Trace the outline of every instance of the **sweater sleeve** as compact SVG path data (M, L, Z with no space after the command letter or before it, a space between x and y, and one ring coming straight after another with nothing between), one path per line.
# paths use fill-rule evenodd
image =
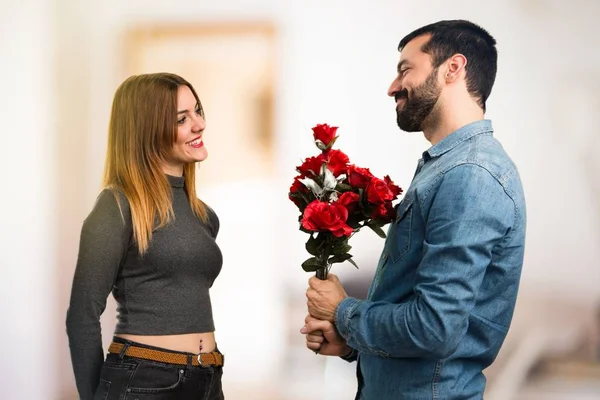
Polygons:
M106 188L98 197L92 211L84 221L81 232L78 257L73 281L69 307L67 312L66 325L73 368L80 399L91 400L97 387L104 356L102 345L100 317L105 310L107 298L112 290L119 268L131 242L132 230L130 209L126 199L121 193Z
M211 232L211 235L215 240L217 236L220 228L220 221L215 211L205 203L206 209L208 216L209 220L209 224Z

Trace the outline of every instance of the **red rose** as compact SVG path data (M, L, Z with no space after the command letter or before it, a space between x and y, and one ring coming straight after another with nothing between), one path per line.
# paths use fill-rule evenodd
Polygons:
M331 127L327 124L319 124L312 128L313 132L313 136L315 141L319 145L317 141L319 141L324 145L323 148L319 146L320 149L323 150L328 147L335 137L338 127Z
M393 207L391 202L386 202L384 203L379 205L373 212L372 218L377 218L387 222L389 222L393 220L395 216L395 210Z
M289 190L290 193L303 192L308 192L308 188L299 180L303 178L303 176L298 176L296 177L295 177L293 182Z
M403 192L403 189L393 183L388 174L384 178L384 182L387 184L393 195L396 200L397 196Z
M347 172L348 174L348 181L351 186L358 188L366 188L371 180L374 176L371 173L368 168L361 168L354 165L350 165Z
M306 158L304 162L301 166L296 167L297 171L304 176L314 177L320 175L321 167L325 160L322 154L318 156Z
M324 160L328 163L328 167L332 172L335 177L337 177L342 174L346 173L347 167L348 161L349 163L349 158L346 154L339 150L328 150L324 155Z
M309 204L304 211L303 217L301 222L303 227L307 230L312 231L330 231L335 237L350 236L354 230L345 223L348 217L348 211L343 205L335 203L330 204L316 200Z
M337 203L342 205L350 212L354 211L359 202L359 196L357 193L351 192L344 192L339 198L337 202Z
M293 182L290 187L288 197L296 206L300 207L306 204L297 197L292 195L299 193L308 193L309 191L307 187L299 181L304 177L301 175L296 177L295 177Z
M348 161L349 163L349 158L346 154L339 150L330 150L315 157L308 157L301 166L296 167L297 171L301 173L304 176L316 176L320 174L322 164L327 163L329 168L336 177L346 172Z
M367 200L371 203L376 204L380 204L394 199L394 195L386 183L382 180L378 178L373 178L369 184L366 190L367 196Z

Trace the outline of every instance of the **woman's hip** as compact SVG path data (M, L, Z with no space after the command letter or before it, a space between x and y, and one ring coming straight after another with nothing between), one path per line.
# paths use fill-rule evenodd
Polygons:
M99 384L95 394L94 400L146 400L196 399L217 400L224 399L221 382L223 370L223 355L219 352L195 354L179 352L143 344L115 337L102 367Z

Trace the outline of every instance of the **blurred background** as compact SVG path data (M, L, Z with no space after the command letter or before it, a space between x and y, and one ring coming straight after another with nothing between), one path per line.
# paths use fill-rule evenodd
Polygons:
M211 292L219 346L227 356L223 387L228 400L325 400L352 399L356 389L355 364L317 356L306 349L300 331L306 311L304 293L309 275L301 270L307 236L298 230L296 208L286 197L297 167L305 157L316 155L310 128L319 122L339 126L337 146L355 162L408 188L417 160L429 145L420 134L407 134L396 128L394 102L385 95L398 61L397 42L417 27L442 19L466 18L484 26L498 40L499 70L486 115L494 121L495 133L516 163L523 179L528 208L528 235L522 282L513 325L498 360L488 369L487 400L600 399L600 164L597 113L600 108L600 27L596 25L600 3L587 0L504 0L487 4L479 1L303 0L140 1L2 0L0 6L0 118L3 149L0 239L0 344L0 391L2 399L76 400L64 323L82 224L100 190L110 108L115 88L131 74L164 71L179 73L195 85L207 114L205 140L210 157L198 168L198 194L216 210L222 222L218 242L224 254L224 267ZM359 270L346 263L333 267L352 295L364 296L384 241L368 230L350 240ZM111 297L102 319L104 344L109 343L114 326L115 304Z

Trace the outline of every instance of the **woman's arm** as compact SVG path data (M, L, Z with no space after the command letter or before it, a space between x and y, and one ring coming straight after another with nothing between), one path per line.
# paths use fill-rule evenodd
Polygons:
M122 194L105 189L99 196L93 209L84 222L81 233L79 250L66 323L72 362L79 395L82 400L91 400L99 382L100 371L103 363L103 352L101 334L100 317L105 308L107 298L113 287L121 263L127 251L132 237L131 218L128 202Z

